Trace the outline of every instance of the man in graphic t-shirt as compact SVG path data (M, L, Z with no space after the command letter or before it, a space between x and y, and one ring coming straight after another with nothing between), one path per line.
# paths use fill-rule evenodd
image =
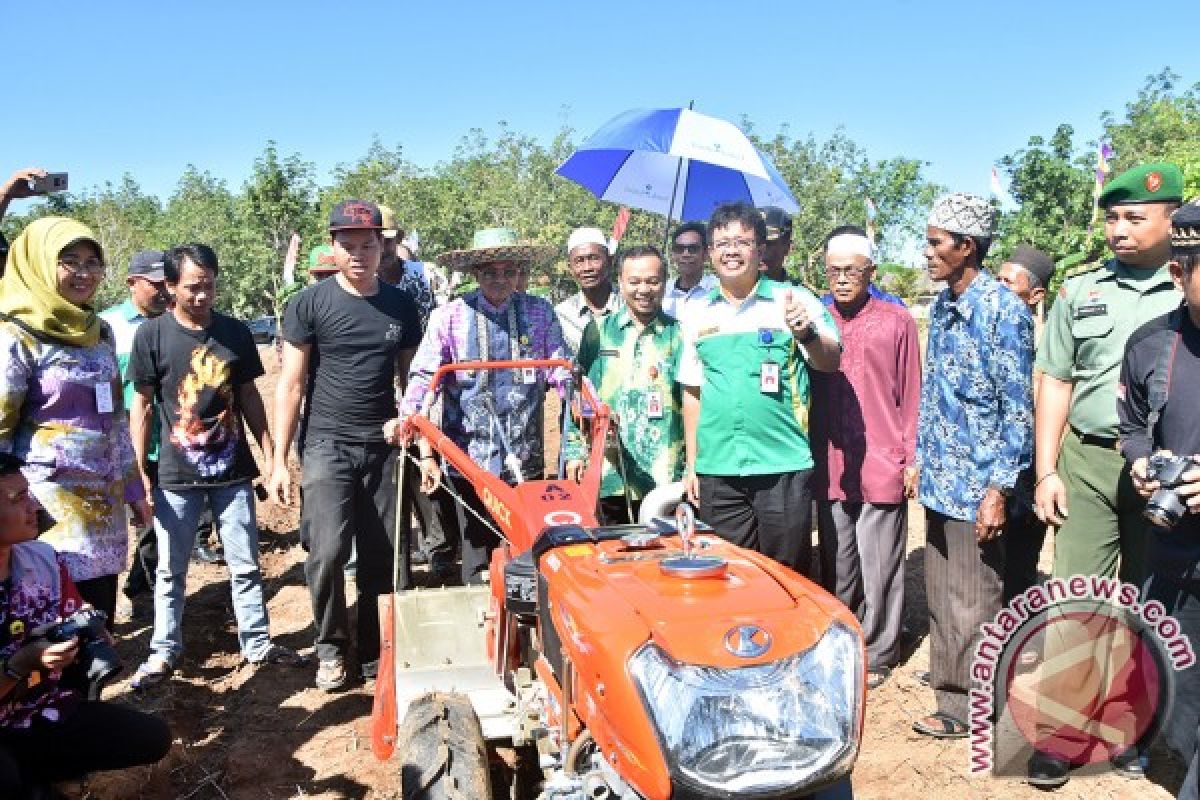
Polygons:
M167 286L176 299L172 310L142 324L135 333L128 371L136 390L130 413L137 463L144 466L154 405L159 409L160 443L157 485L143 475L148 492L153 489L159 560L155 584L155 619L150 656L134 675L133 688L145 688L166 681L183 653L182 624L186 572L199 518L207 502L216 520L230 572L231 592L242 655L252 664L304 665L307 659L271 641L258 558L258 535L251 481L259 474L245 436L247 425L269 463L272 446L262 400L253 380L264 372L252 335L243 323L213 310L218 263L215 253L204 244L176 246L166 254L163 270Z
M330 219L331 244L339 272L332 278L304 289L291 302L285 312L283 361L275 398L276 450L270 488L277 500L290 501L291 483L285 454L298 422L301 399L305 399L301 526L308 551L305 568L317 631L316 650L320 663L315 680L317 687L333 692L348 684L347 657L350 645L343 570L354 544L357 549L357 652L361 677L373 679L379 655L378 595L392 591L396 451L384 439L384 424L396 416L396 375L404 376L421 335L416 306L405 292L378 279L377 272L384 242L382 214L376 204L349 199L335 206ZM403 574L407 575L407 550L401 552Z

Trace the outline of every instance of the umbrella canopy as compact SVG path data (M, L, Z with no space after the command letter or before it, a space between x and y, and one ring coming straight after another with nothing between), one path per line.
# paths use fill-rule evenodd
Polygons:
M685 109L629 110L610 121L589 138L556 172L588 189L600 199L685 220L707 219L715 207L725 202L744 201L758 207L776 205L794 214L800 206L768 157L756 148L742 131L729 122Z

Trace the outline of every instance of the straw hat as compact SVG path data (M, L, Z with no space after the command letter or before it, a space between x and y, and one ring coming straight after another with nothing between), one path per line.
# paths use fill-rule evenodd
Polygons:
M538 245L519 242L517 234L514 230L507 228L491 228L475 232L471 248L444 252L435 259L439 265L457 270L466 270L481 264L504 261L523 262L531 265L547 261L554 257L556 249L550 246Z

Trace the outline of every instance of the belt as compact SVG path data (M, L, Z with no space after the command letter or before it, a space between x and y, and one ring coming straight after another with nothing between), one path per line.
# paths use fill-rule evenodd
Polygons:
M1073 426L1071 426L1071 430L1079 439L1082 444L1099 447L1105 449L1114 450L1118 449L1118 437L1109 437L1083 433Z

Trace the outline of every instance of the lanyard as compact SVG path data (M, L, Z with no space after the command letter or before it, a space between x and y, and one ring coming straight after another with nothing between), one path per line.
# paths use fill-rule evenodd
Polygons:
M507 313L507 321L511 360L518 360L520 356L519 329L516 307L519 297L515 294L511 297ZM491 361L490 340L488 333L488 319L479 308L478 303L474 308L476 316L476 333L480 359L485 362ZM480 380L481 388L486 386L490 372L486 370L481 370ZM516 378L519 383L519 374Z

